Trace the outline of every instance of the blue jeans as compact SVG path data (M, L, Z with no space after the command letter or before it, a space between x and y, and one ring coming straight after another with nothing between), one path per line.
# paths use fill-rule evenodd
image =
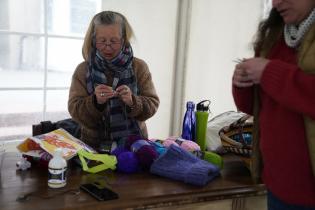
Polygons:
M315 210L315 207L309 207L294 205L286 203L282 201L276 197L269 191L268 190L267 197L267 202L268 210Z

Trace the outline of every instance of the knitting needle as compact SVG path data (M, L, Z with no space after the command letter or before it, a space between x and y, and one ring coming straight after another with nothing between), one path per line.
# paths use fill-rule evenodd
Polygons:
M245 60L243 59L237 58L233 60L233 62L238 63L238 64L243 62Z

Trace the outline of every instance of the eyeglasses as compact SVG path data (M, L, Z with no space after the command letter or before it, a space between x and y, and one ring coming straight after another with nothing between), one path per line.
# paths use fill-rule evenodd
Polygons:
M112 49L118 49L120 46L122 42L122 40L110 40L109 42L103 41L96 41L96 46L102 48L110 47Z

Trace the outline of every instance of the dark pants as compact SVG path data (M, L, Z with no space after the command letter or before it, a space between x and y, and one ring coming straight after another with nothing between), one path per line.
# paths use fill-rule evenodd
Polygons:
M269 191L268 190L267 196L267 200L268 210L315 210L315 207L309 207L294 205L286 203L282 201L276 197Z

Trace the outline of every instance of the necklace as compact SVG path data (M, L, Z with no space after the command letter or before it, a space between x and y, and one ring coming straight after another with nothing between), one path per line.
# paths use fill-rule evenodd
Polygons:
M297 26L296 26L292 24L286 24L284 28L284 35L285 41L288 46L292 48L296 48L300 43L305 34L310 27L315 21L315 8L314 8L308 17L304 20Z

